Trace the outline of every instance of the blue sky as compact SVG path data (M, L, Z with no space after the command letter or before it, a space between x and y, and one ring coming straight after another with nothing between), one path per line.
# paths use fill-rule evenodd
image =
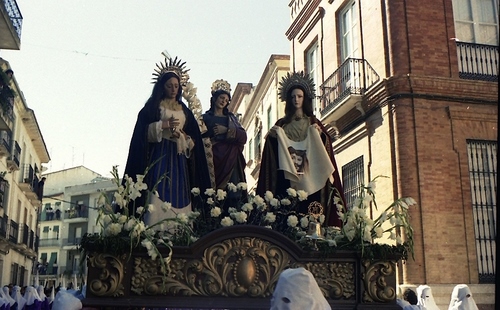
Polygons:
M123 172L132 131L138 112L152 91L151 77L156 63L163 60L162 51L166 50L173 56L178 56L187 62L191 81L198 90L197 94L204 108L208 108L211 83L217 79L227 79L234 89L239 82L257 83L271 54L290 54L290 44L285 35L290 22L288 0L147 0L71 0L17 0L23 19L20 51L0 50L0 56L9 62L29 107L34 110L51 159L47 171L55 171L81 165L107 176L113 165L119 165L119 171Z

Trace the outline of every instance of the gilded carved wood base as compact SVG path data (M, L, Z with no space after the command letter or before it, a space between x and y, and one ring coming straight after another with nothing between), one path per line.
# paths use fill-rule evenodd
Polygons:
M396 261L362 261L356 252L340 252L330 257L323 257L319 252L305 253L292 241L278 233L262 227L240 226L226 228L208 235L190 247L175 247L170 267L165 278L158 260L152 261L145 252L135 251L130 258L126 255L118 256L102 253L94 253L88 257L89 275L85 305L99 306L115 306L119 304L131 306L170 307L183 306L216 308L261 309L269 308L272 293L281 272L287 268L304 267L313 273L324 295L335 309L399 309L395 302L396 294Z

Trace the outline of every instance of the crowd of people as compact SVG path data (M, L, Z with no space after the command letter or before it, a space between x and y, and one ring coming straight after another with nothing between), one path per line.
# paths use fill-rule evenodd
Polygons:
M403 299L397 299L398 305L404 310L440 310L435 301L432 292L431 287L427 285L421 285L416 288L416 292L410 288L406 289L403 294ZM451 298L448 310L479 310L472 295L470 288L465 284L460 284L455 286L451 294Z
M85 297L86 289L85 284L81 290L77 290L73 289L71 284L68 288L60 286L56 288L55 287L47 288L41 285L35 286L25 286L21 287L17 285L5 285L0 291L0 310L78 310L83 308L81 300Z
M192 205L191 190L196 187L203 193L208 188L225 190L228 183L237 184L246 181L244 170L246 163L243 152L248 135L238 119L228 108L231 100L230 84L223 80L216 80L212 86L210 108L198 120L182 99L182 91L189 78L185 64L177 56L157 65L152 93L139 113L133 132L124 174L137 181L136 176L146 174L143 181L158 194L151 196L143 195L135 201L135 205L160 205L165 202L170 203L176 214L189 212L197 207ZM314 116L312 102L315 97L315 88L312 78L302 72L291 72L280 81L279 93L281 100L285 102L285 117L278 120L266 136L256 194L263 196L269 190L276 196L286 197L288 188L303 190L309 194L309 200L301 202L299 213L307 213L308 204L319 201L324 208L327 225L341 226L334 202L333 195L345 202L342 186L334 156L331 137L321 122ZM159 206L156 211L148 212L146 222L155 223L172 214L164 214ZM227 209L233 200L242 197L228 197ZM246 197L246 191L240 194Z

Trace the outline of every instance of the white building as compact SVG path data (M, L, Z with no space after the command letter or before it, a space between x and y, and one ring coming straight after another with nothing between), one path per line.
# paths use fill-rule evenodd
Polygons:
M98 200L102 192L113 192L117 188L110 179L104 178L99 174L82 166L72 168L46 174L46 187L43 202L43 208L40 218L40 244L38 253L39 271L39 277L41 284L47 283L48 286L67 285L72 282L79 286L81 282L81 276L85 274L84 264L80 267L80 252L78 246L84 234L99 232L96 226Z

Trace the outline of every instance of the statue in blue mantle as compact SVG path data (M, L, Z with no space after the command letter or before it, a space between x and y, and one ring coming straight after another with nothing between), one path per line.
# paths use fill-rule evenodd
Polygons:
M151 95L139 113L130 144L129 153L124 173L136 181L136 174L142 175L149 169L144 181L150 190L157 184L158 196L152 198L164 202L170 202L175 213L186 213L192 210L191 188L199 187L201 192L210 187L210 179L198 122L191 111L182 100L183 86L187 85L189 77L185 68L185 61L169 58L163 63L157 64L157 68L153 74L154 86ZM136 206L144 206L149 203L157 204L155 201L145 201L147 195L142 195L140 203L136 199ZM154 211L149 222L154 223L161 219L155 218ZM156 208L159 217L165 217L165 214Z

